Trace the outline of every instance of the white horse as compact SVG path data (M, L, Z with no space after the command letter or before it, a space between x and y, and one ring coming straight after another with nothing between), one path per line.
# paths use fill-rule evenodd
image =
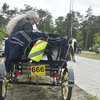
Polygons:
M72 38L69 39L69 42L70 46L71 44L69 53L67 59L67 60L71 60L71 59L75 62L76 62L75 59L75 55L76 51L77 43L76 39Z

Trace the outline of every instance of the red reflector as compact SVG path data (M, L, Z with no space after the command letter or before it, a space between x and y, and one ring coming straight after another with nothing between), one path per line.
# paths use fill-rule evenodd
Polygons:
M56 78L60 76L59 75L57 72L54 76L55 76Z
M18 71L15 73L18 77L20 74L20 72Z

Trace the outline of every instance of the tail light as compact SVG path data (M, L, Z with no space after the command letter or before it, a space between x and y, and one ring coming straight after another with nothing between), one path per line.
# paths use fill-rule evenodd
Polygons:
M54 76L55 77L57 78L58 76L59 78L59 74L57 73L55 73Z
M18 71L15 73L18 77L20 74L20 72Z

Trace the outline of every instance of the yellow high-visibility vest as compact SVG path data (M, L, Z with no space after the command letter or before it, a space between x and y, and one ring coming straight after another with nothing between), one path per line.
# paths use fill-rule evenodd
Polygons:
M32 48L30 52L29 53L28 57L33 60L37 62L39 62L42 56L47 45L47 42L43 40L38 40Z

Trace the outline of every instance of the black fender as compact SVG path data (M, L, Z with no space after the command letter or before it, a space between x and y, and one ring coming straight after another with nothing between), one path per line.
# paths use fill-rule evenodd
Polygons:
M3 81L4 79L5 73L5 69L4 62L3 60L0 64L0 81Z
M74 72L71 66L66 66L66 68L68 72L68 82L69 84L68 85L69 87L73 87L74 85Z

